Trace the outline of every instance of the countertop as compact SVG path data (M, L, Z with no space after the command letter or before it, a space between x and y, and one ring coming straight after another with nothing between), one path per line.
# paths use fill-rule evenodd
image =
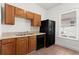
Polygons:
M5 39L16 38L22 37L26 37L36 35L42 35L47 33L32 33L34 34L30 34L22 35L4 35L0 36L0 40Z

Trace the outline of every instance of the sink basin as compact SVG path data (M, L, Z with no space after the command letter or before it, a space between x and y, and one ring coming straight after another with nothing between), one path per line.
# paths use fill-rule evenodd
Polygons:
M17 36L22 36L29 35L33 35L35 33L21 33L19 34L14 34Z

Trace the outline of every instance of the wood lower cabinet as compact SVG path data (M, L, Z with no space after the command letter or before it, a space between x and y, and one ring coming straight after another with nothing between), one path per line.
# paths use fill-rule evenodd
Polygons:
M35 35L33 36L29 36L29 52L31 52L35 50L36 50L36 36Z
M34 14L34 19L32 21L32 26L41 26L41 15L37 14Z
M28 37L24 37L20 38L17 38L16 45L16 54L19 55L23 55L28 53Z
M14 9L15 7L11 5L7 4L5 4L5 12L4 10L5 14L5 18L4 16L5 20L4 22L5 24L14 25L15 21Z
M2 45L0 40L0 56L1 54L2 49L1 51L2 48L1 45Z
M5 39L3 40L2 41L2 55L15 55L15 39Z
M15 38L8 39L4 39L0 41L0 54L3 55L24 55L33 51L36 50L36 35L32 35L34 36L23 37Z

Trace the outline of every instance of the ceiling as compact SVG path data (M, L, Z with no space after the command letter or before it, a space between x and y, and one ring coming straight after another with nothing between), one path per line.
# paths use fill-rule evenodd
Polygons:
M57 6L61 4L62 3L36 3L39 5L43 8L47 10Z

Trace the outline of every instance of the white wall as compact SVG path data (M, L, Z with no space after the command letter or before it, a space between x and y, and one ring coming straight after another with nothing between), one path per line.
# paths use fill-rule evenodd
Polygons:
M48 9L48 15L49 19L57 21L56 22L56 44L58 44L71 49L79 51L79 40L73 40L61 38L57 38L59 37L59 15L62 11L63 12L73 9L74 10L75 9L79 9L79 4L77 3L64 3L60 5L50 9L49 11Z
M0 14L0 37L1 35L1 12ZM0 5L0 12L1 10L1 3Z
M39 27L31 27L31 21L30 20L26 20L22 18L14 18L16 19L15 24L16 25L3 25L2 23L1 27L2 25L2 32L18 32L31 31L33 28L33 31L39 31ZM47 19L46 18L47 14L45 9L42 8L36 4L32 3L9 3L12 5L23 9L29 11L37 13L42 15L42 19L41 20ZM0 4L3 6L4 8L4 4Z

